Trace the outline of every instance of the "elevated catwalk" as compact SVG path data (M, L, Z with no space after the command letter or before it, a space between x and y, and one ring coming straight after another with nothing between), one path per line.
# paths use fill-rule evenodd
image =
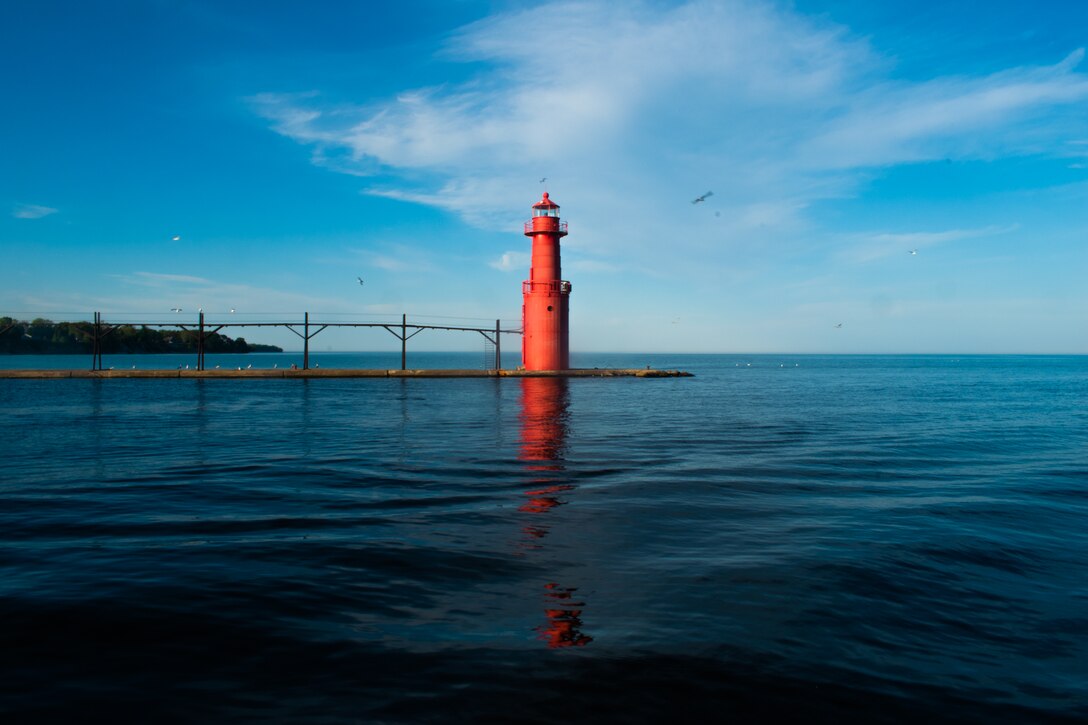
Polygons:
M641 369L570 369L558 371L502 370L480 370L476 369L446 370L315 369L227 370L220 369L206 370L0 370L0 378L45 379L143 378L148 379L210 378L252 379L257 378L281 379L290 378L435 378L554 377L573 378L618 377L658 378L671 377L692 377L691 373L675 370Z

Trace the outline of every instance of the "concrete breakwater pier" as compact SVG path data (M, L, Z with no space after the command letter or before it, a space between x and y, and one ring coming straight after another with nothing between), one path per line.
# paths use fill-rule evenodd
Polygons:
M161 379L194 378L273 379L296 378L480 378L513 377L593 378L616 377L659 378L678 377L692 377L692 373L676 370L640 369L572 369L557 371L458 369L409 370L397 369L277 369L257 369L211 369L199 370L179 369L147 370L125 369L83 370L0 370L0 378L15 379L103 379L126 378Z

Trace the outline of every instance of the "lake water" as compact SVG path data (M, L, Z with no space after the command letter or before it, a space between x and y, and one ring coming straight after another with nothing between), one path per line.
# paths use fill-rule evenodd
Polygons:
M1088 357L575 355L576 366L682 368L697 376L677 379L224 379L0 380L0 429L4 463L0 492L0 713L23 720L470 722L632 722L784 716L804 720L1072 721L1088 717ZM409 353L409 367L482 367L482 354ZM324 366L399 367L399 353L314 356ZM0 359L5 367L89 367L89 359L16 357ZM209 366L301 362L286 354L209 357ZM176 367L166 356L114 356L106 366Z

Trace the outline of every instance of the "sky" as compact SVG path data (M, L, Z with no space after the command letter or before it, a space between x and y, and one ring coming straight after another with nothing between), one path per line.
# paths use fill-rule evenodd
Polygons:
M400 320L518 326L531 245L521 226L546 188L571 231L563 241L563 276L571 282L571 351L770 353L1088 353L1088 2L765 0L526 2L443 0L396 3L185 0L5 1L0 11L0 315L65 319L171 321L205 310L210 319ZM315 349L396 350L400 343L383 330L327 330ZM416 350L476 350L479 335L428 331L410 343ZM298 339L285 330L225 332L298 349Z

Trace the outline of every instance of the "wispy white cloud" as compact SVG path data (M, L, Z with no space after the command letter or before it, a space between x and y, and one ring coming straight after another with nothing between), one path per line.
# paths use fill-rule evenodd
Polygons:
M173 283L179 283L188 285L207 286L214 284L211 280L195 276L155 273L143 271L137 271L130 275L117 275L122 280L132 284L155 287L161 287Z
M858 57L870 57L863 43L849 40L841 28L820 26L755 3L690 3L674 9L599 3L557 3L499 16L461 30L443 55L453 61L486 61L494 70L465 84L406 90L394 99L352 107L328 104L321 95L261 95L253 99L256 110L273 122L275 130L312 147L318 162L356 173L391 172L396 180L372 187L369 193L445 208L482 227L501 228L516 223L536 176L553 173L553 189L588 200L601 214L615 213L640 196L651 204L680 190L685 202L691 187L718 182L719 199L764 203L763 195L743 190L772 181L760 179L758 151L774 149L777 139L750 136L795 101L824 105L823 95L840 83ZM540 54L523 44L524 28L545 25L565 41L563 54ZM722 185L741 193L723 194Z
M841 257L848 261L864 263L921 249L933 247L940 244L968 239L990 237L1015 231L1018 227L1013 225L1003 227L993 226L971 229L957 229L940 231L883 233L866 235L858 242L842 251Z
M496 260L489 262L489 266L502 271L524 270L529 267L530 257L528 253L516 251L506 251Z
M101 310L121 310L137 312L162 312L177 306L194 313L197 309L225 312L233 308L240 313L286 311L358 311L358 306L353 304L346 307L346 298L317 296L293 291L234 282L225 282L205 277L145 271L139 271L127 274L108 275L125 285L144 289L146 292L126 291L122 294L63 299L64 295L58 293L59 301L50 305L50 309L81 309L89 306Z
M350 249L351 254L355 255L363 266L367 268L374 268L389 272L409 272L418 273L435 269L433 254L428 254L425 250L408 245L392 243L385 243L374 249Z
M25 204L16 204L12 211L12 217L20 219L36 219L48 216L57 213L58 209L41 205Z
M879 166L944 158L950 155L958 158L999 153L1016 153L1022 140L1012 133L1018 122L1039 116L1056 106L1088 100L1088 79L1073 73L1085 54L1080 48L1056 65L1042 68L1016 68L981 78L940 78L920 83L886 83L865 89L846 100L846 109L803 146L807 161L821 169ZM990 132L984 139L977 136L983 131Z
M1073 140L1067 142L1067 146L1063 155L1067 157L1075 160L1068 164L1069 168L1079 169L1088 167L1085 162L1088 158L1088 140Z
M892 63L843 26L805 16L775 2L701 0L672 4L591 1L548 3L496 15L457 31L440 55L441 62L479 64L480 72L466 82L405 89L395 97L334 104L321 94L263 94L250 100L276 131L312 148L314 163L372 179L366 193L443 209L480 228L515 230L543 175L572 225L568 245L639 268L658 270L674 265L709 268L735 261L737 250L774 249L786 254L812 224L808 210L822 200L852 196L882 167L947 158L970 159L1029 153L1078 158L1080 147L1065 140L1084 137L1078 114L1056 112L1088 105L1088 77L1080 69L1082 49L1051 65L1011 68L989 75L903 80L891 77ZM562 53L540 53L536 44L525 42L526 29L542 27L562 42ZM712 188L716 195L694 207L689 199Z

